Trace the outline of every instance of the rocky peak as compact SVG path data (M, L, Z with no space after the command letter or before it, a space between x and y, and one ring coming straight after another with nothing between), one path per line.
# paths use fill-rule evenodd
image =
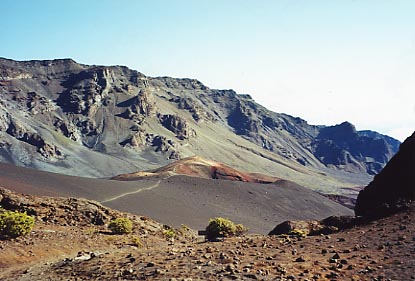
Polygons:
M176 148L175 142L171 140L166 138L167 137L156 135L152 140L152 146L156 148L155 149L156 152L160 152L167 156L167 159L180 159L180 154L176 151L175 146Z
M401 142L393 138L386 135L381 134L374 131L366 130L362 130L364 131L358 131L359 136L365 136L369 138L377 139L381 139L385 140L387 144L392 148L390 149L394 152L397 152L401 143Z
M150 135L144 132L146 131L142 130L139 129L139 130L135 132L132 136L129 137L125 140L120 143L123 146L135 148L139 148L143 147L148 143L150 142Z
M394 151L393 147L383 138L375 138L364 135L359 135L354 126L348 122L344 122L338 125L321 128L319 133L312 143L312 150L314 154L322 163L342 168L349 171L362 171L371 174L376 174L387 162L393 155Z
M317 138L331 140L338 142L343 142L357 137L357 131L355 127L355 126L348 122L344 122L342 123L337 125L326 127L324 127L321 129Z

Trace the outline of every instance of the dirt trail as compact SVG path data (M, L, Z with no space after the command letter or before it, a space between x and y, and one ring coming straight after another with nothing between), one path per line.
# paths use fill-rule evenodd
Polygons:
M170 175L166 177L157 181L158 182L148 187L140 188L134 191L122 193L123 194L118 195L102 201L99 202L101 203L106 203L117 200L128 195L136 194L141 192L144 191L148 191L153 189L159 186L162 180L166 180L173 176L174 175Z

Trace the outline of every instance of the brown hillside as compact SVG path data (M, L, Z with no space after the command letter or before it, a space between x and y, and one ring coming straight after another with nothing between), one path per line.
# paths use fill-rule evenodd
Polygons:
M111 178L114 180L129 181L142 179L144 177L154 177L178 175L183 175L211 179L220 179L238 181L253 183L271 183L280 179L278 178L257 173L253 173L241 172L222 163L202 158L203 157L194 156L176 161L163 167L145 172L137 172L128 174L124 174Z

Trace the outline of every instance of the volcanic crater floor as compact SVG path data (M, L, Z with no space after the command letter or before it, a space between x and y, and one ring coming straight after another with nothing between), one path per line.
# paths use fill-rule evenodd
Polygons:
M330 235L300 237L249 235L241 237L227 238L217 242L207 242L190 230L184 231L173 240L167 238L155 227L154 232L148 231L124 235L110 235L103 226L94 228L85 228L38 224L29 236L12 240L0 241L0 280L7 280L415 280L415 227L414 222L415 206L409 209L379 220Z

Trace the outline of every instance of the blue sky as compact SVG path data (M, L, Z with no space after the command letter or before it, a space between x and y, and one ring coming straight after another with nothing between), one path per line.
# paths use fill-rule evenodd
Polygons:
M18 60L63 58L70 57L83 64L125 65L151 76L165 76L197 78L211 88L234 89L239 93L250 93L255 100L273 111L286 113L306 119L309 123L332 125L347 120L356 125L358 129L372 129L395 137L402 140L415 130L415 8L415 1L349 0L301 0L274 1L258 0L155 0L151 1L111 0L1 0L2 14L0 18L0 56Z

